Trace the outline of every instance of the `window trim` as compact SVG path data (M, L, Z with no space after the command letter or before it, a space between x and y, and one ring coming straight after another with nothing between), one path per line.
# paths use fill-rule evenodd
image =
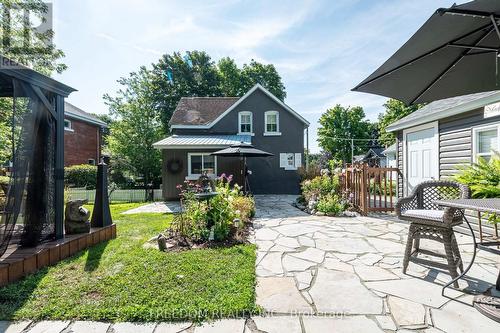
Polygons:
M492 156L494 153L478 153L479 147L478 133L490 130L496 129L497 133L497 143L496 152L500 151L500 122L493 123L481 126L473 127L472 132L472 160L474 163L478 161L478 156Z
M280 129L279 112L274 110L269 110L264 113L264 131L263 135L266 136L280 136L281 134ZM270 115L276 115L276 124L277 130L275 131L268 131L267 128L268 123L267 116Z
M254 131L253 124L253 113L250 111L240 111L238 114L238 135L255 135L253 129ZM241 117L244 115L249 115L250 117L250 132L241 132L241 124L242 126Z
M212 153L210 152L191 152L193 153L188 153L188 174L186 178L190 180L194 180L198 179L201 175L202 174L193 174L191 170L191 157L194 156L202 156L202 170L204 166L204 161L203 156L205 155L209 155ZM214 158L214 174L208 174L208 176L212 178L217 176L217 156L213 156Z
M72 121L68 119L64 119L65 127L64 125L64 130L67 131L74 132L74 130L72 126ZM69 127L66 127L66 122L70 123L69 124Z

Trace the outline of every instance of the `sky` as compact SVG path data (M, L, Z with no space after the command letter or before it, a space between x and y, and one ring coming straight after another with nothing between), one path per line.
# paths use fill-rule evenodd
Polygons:
M205 50L215 61L226 56L233 58L240 66L254 59L260 62L274 64L281 76L287 91L286 103L311 123L309 131L311 152L320 151L316 141L319 117L330 107L340 104L344 106L363 106L368 119L376 120L387 98L349 91L375 70L402 45L406 42L437 8L451 6L454 0L328 0L271 1L251 0L181 0L54 0L54 20L55 44L67 54L63 61L70 67L61 74L56 74L55 78L77 89L67 100L88 112L108 113L102 97L107 93L113 95L119 88L117 80L144 65L149 66L166 53Z

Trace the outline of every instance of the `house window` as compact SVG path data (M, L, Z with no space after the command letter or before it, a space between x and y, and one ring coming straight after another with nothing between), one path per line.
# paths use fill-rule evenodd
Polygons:
M207 153L188 153L188 166L189 164L188 172L188 176L193 177L198 177L205 173L210 176L216 176L216 157Z
M72 122L70 120L66 119L64 121L64 129L68 131L73 131L72 124Z
M481 157L488 161L490 160L493 154L500 151L500 142L499 138L500 128L500 124L490 126L474 129L474 144L475 152L474 157L476 161L477 157Z
M253 130L253 118L252 113L247 111L242 111L244 112L239 112L239 133L252 134Z
M95 165L95 160L93 159L88 159L88 164L91 165Z
M276 111L266 111L265 114L265 130L264 135L280 135L279 128L279 113Z
M300 153L280 153L280 168L284 168L286 170L298 170L296 169L302 166L302 163L301 165L302 154Z

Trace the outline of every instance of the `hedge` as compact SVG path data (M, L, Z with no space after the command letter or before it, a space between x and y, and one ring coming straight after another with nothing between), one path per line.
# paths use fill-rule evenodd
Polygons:
M96 184L97 168L96 166L85 164L80 165L76 165L68 167L65 167L65 184L70 187L84 187L88 189L95 189Z

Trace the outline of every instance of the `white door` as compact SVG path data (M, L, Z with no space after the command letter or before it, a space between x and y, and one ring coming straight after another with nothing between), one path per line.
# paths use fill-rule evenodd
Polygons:
M432 127L407 133L405 133L406 143L406 167L407 189L407 193L411 193L414 187L425 180L439 179L438 168L438 152L437 127Z

